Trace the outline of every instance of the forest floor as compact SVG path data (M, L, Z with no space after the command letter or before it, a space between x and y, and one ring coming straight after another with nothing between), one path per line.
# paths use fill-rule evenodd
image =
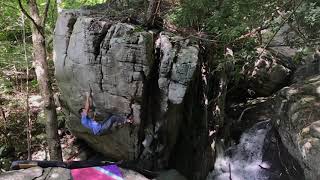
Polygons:
M12 161L17 160L26 160L28 156L28 140L27 136L28 126L27 99L27 95L29 96L28 100L31 125L31 148L32 160L44 160L49 159L46 141L45 126L45 119L43 111L41 107L42 103L41 97L39 94L35 77L34 72L31 71L30 76L32 78L26 78L26 72L22 70L19 73L19 71L6 68L2 68L0 75L0 173L9 170ZM64 160L79 160L85 159L87 150L85 144L75 138L65 127L65 118L61 111L61 107L57 107L58 114L59 134L63 151L63 156ZM26 80L29 79L29 92L27 92Z

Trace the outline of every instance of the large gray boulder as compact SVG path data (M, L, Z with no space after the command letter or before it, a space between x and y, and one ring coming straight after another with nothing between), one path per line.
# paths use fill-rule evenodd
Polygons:
M124 24L120 23L114 24L108 21L84 16L78 16L74 13L65 13L60 16L57 22L55 33L55 57L56 77L60 87L65 108L70 112L69 127L74 134L86 140L93 147L103 154L110 155L118 159L133 159L137 157L138 153L137 140L138 142L138 132L141 113L139 109L143 101L142 95L145 84L145 80L149 75L149 70L152 63L152 50L153 45L152 34L147 32L134 32L136 28L128 24ZM82 126L79 119L78 109L83 106L85 92L92 90L97 114L97 119L103 119L111 113L122 116L126 116L133 113L136 125L131 127L127 126L107 135L107 142L104 136L92 136L87 129Z
M156 96L156 98L151 97L152 104L149 105L154 107L151 117L154 121L156 130L152 130L152 126L145 127L146 137L144 141L143 140L144 150L141 158L150 158L149 153L153 153L162 154L156 162L156 166L162 168L168 165L169 158L175 144L180 131L180 126L183 120L183 113L184 105L183 101L185 97L186 92L195 73L198 61L198 55L199 51L198 46L189 43L189 40L185 40L181 37L169 33L161 32L156 42L157 57L159 58L159 65L157 72L153 72L158 74L157 83L152 84L154 90L152 96Z
M166 171L160 172L159 176L154 179L156 180L188 180L183 176L179 173L179 172L174 169L171 169Z
M51 168L53 167L45 168L37 167L33 167L31 168L18 170L6 172L0 175L0 180L71 180L71 174L69 169L61 168Z
M304 171L306 179L313 179L315 180L320 178L320 114L319 110L320 104L319 102L320 98L320 75L310 77L289 87L283 88L276 96L273 103L276 117L274 119L274 123L281 137L282 142L286 147L291 155L297 159Z
M291 29L288 24L284 24L270 41L270 34L275 33L270 29L262 31L262 40L265 44L269 43L266 49L258 48L256 53L259 57L253 63L249 62L244 67L244 74L247 79L247 83L249 84L249 88L255 93L254 96L269 96L280 89L289 84L293 73L296 69L299 64L295 59L298 49L291 45L298 42L301 40L299 35L297 35L295 30Z
M137 160L138 164L148 169L160 169L169 167L169 164L176 164L176 158L188 160L187 156L192 159L198 159L200 165L204 157L202 153L191 151L183 151L190 146L207 149L206 136L199 137L200 129L193 126L205 125L207 119L202 118L202 106L198 106L200 100L198 90L193 89L198 82L197 78L199 74L199 49L196 43L184 38L165 32L157 33L150 31L145 31L139 26L126 23L114 22L109 18L82 10L61 13L58 19L54 36L55 68L55 74L61 94L62 106L68 117L67 125L75 135L87 141L89 145L99 152L111 158L119 160ZM91 89L93 93L93 99L97 114L97 119L103 119L110 114L125 116L133 114L135 124L114 129L102 136L94 136L81 125L78 110L83 106L85 93ZM204 169L196 163L190 166L177 166L176 168L186 172L191 176L196 172L198 177L205 177L206 171L210 169L210 164L206 164ZM187 137L178 143L177 140L179 136ZM195 171L194 168L202 168L201 172ZM178 144L184 145L177 149ZM189 138L197 140L191 142ZM184 146L186 142L188 147Z
M260 56L256 59L254 63L248 63L244 68L244 74L248 83L249 87L254 93L255 96L269 96L273 93L285 86L289 83L292 75L296 67L296 66L293 62L291 56L287 57L281 54L270 49L269 50L261 48L257 50L257 54Z

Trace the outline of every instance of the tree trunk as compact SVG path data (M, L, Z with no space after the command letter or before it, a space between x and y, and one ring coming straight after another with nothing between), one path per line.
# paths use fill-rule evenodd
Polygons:
M154 25L154 21L157 13L157 10L159 7L161 0L150 0L150 2L149 2L147 11L146 15L145 24L150 27L152 27Z
M62 12L62 7L61 9L62 4L62 0L56 0L57 6L57 12L60 13Z
M52 160L62 160L62 153L60 144L59 140L57 124L57 115L56 108L54 102L51 84L48 74L48 65L46 59L47 58L46 51L46 47L44 33L44 28L43 24L39 15L39 11L35 0L29 0L28 3L30 10L30 16L38 26L38 28L35 27L35 24L33 24L32 31L33 53L34 64L37 78L39 85L40 92L43 98L44 102L44 108L47 119L46 124L47 143L48 143L50 158Z

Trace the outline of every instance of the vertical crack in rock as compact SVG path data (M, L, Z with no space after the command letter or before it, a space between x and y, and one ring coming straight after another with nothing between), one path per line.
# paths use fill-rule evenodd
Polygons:
M67 28L66 39L66 47L65 56L63 60L63 67L65 67L65 65L66 59L68 55L68 51L69 45L70 37L72 33L74 25L77 19L77 17L73 17L75 16L71 17L67 25L68 29Z
M159 73L159 67L160 57L159 53L161 48L156 48L152 55L150 56L154 61L150 68L149 77L147 77L143 72L143 78L146 84L143 90L143 96L144 100L141 108L142 110L142 120L139 131L139 139L138 144L140 151L139 155L138 155L141 165L146 168L151 169L154 167L155 162L154 155L155 151L154 146L155 142L153 142L155 134L154 135L155 130L156 122L159 121L160 116L159 108L160 110L159 95L160 95L158 83Z
M48 167L44 173L45 173L45 175L43 179L46 180L47 180L47 177L51 174L52 168L53 167Z
M102 56L97 57L99 58L100 69L100 73L99 86L101 92L105 91L103 89L102 83L103 85L103 79L104 75L103 71L103 67L101 59L102 59ZM100 53L101 55L101 50Z
M176 81L172 79L172 73L174 65L177 63L178 59L178 55L181 49L181 45L178 43L172 43L174 52L172 53L174 54L172 60L170 64L170 67L166 76L164 76L168 79L168 83L166 88L168 89L166 103L169 103L169 91L170 85L173 81L174 82Z
M151 165L149 166L155 169L160 169L168 167L169 158L176 143L180 128L180 124L182 121L182 116L184 109L183 99L185 99L186 89L192 80L198 59L198 53L197 46L186 44L181 37L169 33L161 32L156 42L156 59L157 63L156 72L152 71L151 74L156 75L150 88L149 101L154 102L158 102L158 105L151 104L148 106L152 112L147 117L153 121L147 123L144 130L145 136L143 141L144 149L140 157L146 161L148 167L148 161ZM170 100L170 93L177 98Z
M100 68L100 76L101 76L99 80L99 87L101 92L103 92L103 85L102 87L103 81L103 77L104 77L102 61L101 62L102 56L102 49L104 42L105 37L106 39L107 33L111 25L111 23L107 22L108 23L104 23L102 28L101 33L94 41L94 48L95 62L97 62L99 64ZM98 21L93 23L92 26L95 26L94 24L94 23L97 24L96 26L101 26Z
M92 52L94 56L93 61L94 64L98 64L96 66L97 69L100 69L100 76L97 84L98 84L99 87L101 92L103 92L103 90L102 83L104 74L103 73L101 59L101 48L103 44L103 42L107 34L109 27L110 29L111 23L108 21L102 21L99 19L98 19L95 18L90 21L88 29L89 35L89 36L93 36L92 41L93 52Z
M76 12L70 11L72 12L66 12L59 15L54 32L54 49L55 47L54 56L54 62L56 67L55 70L55 74L57 79L62 79L65 77L63 77L65 69L66 61L68 54L69 44L72 33L74 28L74 24L76 23L78 16L77 12Z
M168 127L168 118L170 118L168 114L168 110L170 105L168 97L170 84L172 80L171 78L174 64L175 63L177 62L177 56L179 52L180 46L178 42L171 42L172 39L168 36L164 36L166 37L161 41L165 41L161 44L161 50L163 55L161 60L161 64L162 68L165 62L166 66L165 74L161 74L162 78L165 78L166 84L162 89L165 93L161 95L161 100L160 100L162 105L161 110L161 119L159 119L159 128L157 128L157 132L154 132L160 136L160 142L156 148L159 154L163 154L160 161L156 163L158 167L160 167L167 166L168 156L168 154L170 150L169 146L170 146L168 139L169 134L165 134L161 133L160 129L167 129L165 130L169 132Z
M101 76L99 82L99 87L102 93L103 91L104 93L103 82L104 77L104 73L103 69L105 65L102 63L106 63L107 62L103 62L103 56L104 58L107 54L110 47L110 40L112 37L115 31L115 30L114 26L110 26L113 25L110 23L107 30L105 35L104 36L101 40L100 46L99 49L99 55L98 55L100 67L100 74ZM107 61L107 59L104 60Z

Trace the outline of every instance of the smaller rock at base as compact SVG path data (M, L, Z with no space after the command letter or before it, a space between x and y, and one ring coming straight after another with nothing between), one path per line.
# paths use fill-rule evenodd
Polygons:
M188 180L183 176L178 172L178 171L174 169L169 169L171 170L161 172L159 176L155 179L158 180Z
M7 172L0 175L0 180L32 180L36 178L41 176L43 173L43 169L40 167L31 167L33 168L24 169L20 170L12 171Z
M123 175L123 179L128 180L150 180L139 173L131 170L125 169L120 168Z

